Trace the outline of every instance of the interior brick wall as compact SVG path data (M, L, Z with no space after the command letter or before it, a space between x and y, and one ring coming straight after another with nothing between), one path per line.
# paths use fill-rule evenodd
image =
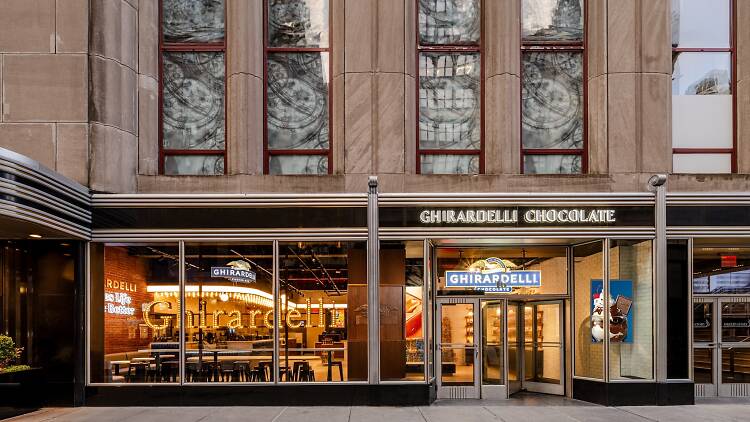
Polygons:
M152 332L151 328L146 328L147 336L141 337L141 327L144 323L142 311L142 304L153 300L153 295L146 292L146 280L148 272L147 263L145 259L129 255L126 248L120 247L106 247L104 254L104 289L105 293L123 292L128 294L132 299L130 306L136 309L133 316L120 315L104 313L104 344L105 354L131 352L143 348L150 343ZM124 291L107 287L107 280L130 283L135 287L136 291Z

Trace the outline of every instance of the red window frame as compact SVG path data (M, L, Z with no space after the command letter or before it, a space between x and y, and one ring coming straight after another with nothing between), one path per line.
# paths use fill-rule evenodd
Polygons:
M731 154L731 173L737 173L738 165L738 156L737 151L738 147L737 126L738 121L737 102L737 58L736 47L737 41L736 4L736 0L729 0L729 42L730 44L728 48L690 48L672 47L672 53L730 53L730 68L731 75L730 79L732 100L732 148L672 148L672 155L691 154Z
M587 51L588 41L588 0L583 0L583 36L581 41L539 41L535 40L527 41L523 39L522 30L522 15L519 19L519 31L521 42L521 51L519 76L521 93L523 89L523 54L535 52L549 53L564 52L581 53L583 66L582 73L582 104L583 146L579 149L538 149L524 148L523 141L523 96L519 96L519 109L521 114L520 129L520 173L525 174L524 161L525 155L581 155L581 173L572 174L587 174L589 165L588 148L588 99L587 95L588 63ZM518 8L522 12L522 5ZM539 174L548 176L551 174Z
M228 163L227 158L228 141L227 136L227 103L226 99L227 77L226 48L226 2L224 8L224 37L222 42L206 43L169 43L164 41L163 28L163 1L159 0L158 20L159 52L158 64L159 68L158 88L159 130L159 175L165 174L165 161L168 156L191 155L205 155L222 156L224 161L224 174L227 174ZM224 99L223 103L225 144L223 150L171 149L164 148L163 137L164 130L163 111L164 96L163 92L163 56L165 52L220 52L224 57Z
M416 174L421 174L421 157L428 155L475 155L479 157L479 174L485 174L485 130L484 125L485 113L484 78L485 74L484 57L484 0L480 0L479 4L480 10L480 34L478 43L474 45L453 44L439 45L421 45L419 30L419 0L414 0L415 8L415 27L416 35L415 39L416 47L415 74L416 114L417 118L416 127ZM419 122L420 112L420 56L422 52L431 53L477 53L480 58L480 83L479 87L480 97L480 150L466 149L421 149L420 144L420 126Z
M269 0L263 0L263 42L264 46L263 59L263 93L263 153L263 164L264 174L270 174L270 157L276 155L307 155L326 156L328 161L327 168L327 174L333 174L333 144L334 140L332 123L333 119L333 100L332 53L333 40L331 35L332 21L331 5L334 0L329 0L328 7L328 48L310 47L270 47L269 42L269 10L270 4ZM328 53L328 149L270 149L268 135L268 53Z

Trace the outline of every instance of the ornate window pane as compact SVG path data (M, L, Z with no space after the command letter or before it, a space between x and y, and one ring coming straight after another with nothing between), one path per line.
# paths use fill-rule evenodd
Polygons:
M672 45L676 48L730 48L730 43L730 0L672 0Z
M580 155L524 155L524 174L577 174L582 172L582 160Z
M328 174L328 157L316 155L272 155L269 161L269 173L275 175L303 175Z
M420 141L420 149L480 149L481 122L480 79L480 54L440 53L420 53L419 105L420 113L419 119Z
M268 94L267 105L268 145L269 149L294 150L327 149L329 144L328 115L328 53L273 53L268 55Z
M583 149L583 91L582 54L563 52L559 53L535 52L523 54L522 109L522 135L523 147L529 149Z
M480 0L419 0L419 17L419 40L422 45L448 45L477 44L480 39L481 25Z
M163 52L163 145L164 149L193 150L220 150L225 148L224 117L224 53Z
M522 0L522 37L524 41L583 41L584 15L584 0Z
M224 173L224 159L223 155L170 155L165 157L165 175L218 175Z
M170 43L182 43L189 42L193 43L206 42L222 42L225 35L224 0L162 0L163 32L164 41Z
M479 174L479 155L422 155L420 158L421 174Z
M329 30L328 26L329 4L328 0L270 0L268 14L268 44L272 47L304 47L327 48L329 43L328 38Z

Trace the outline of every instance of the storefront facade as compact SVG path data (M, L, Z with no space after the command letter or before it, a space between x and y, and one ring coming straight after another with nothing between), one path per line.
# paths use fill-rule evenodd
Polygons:
M677 404L705 396L744 396L746 391L745 347L748 294L746 281L748 196L665 193L656 176L645 193L535 194L378 194L376 177L371 179L369 193L288 195L93 194L16 154L5 152L5 166L16 173L10 180L17 184L16 213L7 215L25 232L7 242L23 252L52 248L51 256L73 259L69 296L82 319L70 323L72 361L69 376L72 401L79 404L262 403L271 395L281 394L295 404L348 403L415 404L441 399L506 399L521 391L562 395L603 404ZM82 194L80 226L49 213L43 225L21 226L24 213L49 211L39 194L67 209L78 200L44 186L65 186ZM9 256L3 263L6 272L26 258ZM7 314L22 303L5 294ZM80 255L59 249L78 244ZM36 327L33 341L41 341L44 332ZM10 278L3 289L14 290Z
M507 398L521 390L563 395L604 403L636 403L653 400L662 385L684 396L685 384L666 385L656 382L656 215L654 194L524 195L400 195L378 194L374 178L369 195L243 195L237 196L165 195L93 195L93 236L90 244L87 398L91 403L118 403L126 391L136 395L157 388L181 397L199 390L210 396L236 386L237 392L281 388L304 391L312 402L328 401L333 391L337 400L351 400L362 391L383 391L378 400L389 403L428 402L437 398ZM620 395L623 388L645 393L616 399L590 393ZM611 319L604 318L604 296L617 308ZM260 396L249 394L243 399L253 403Z
M424 404L439 399L507 399L521 391L561 395L603 404L691 404L696 396L749 396L750 282L745 281L750 262L750 128L744 84L750 32L738 30L750 2L669 0L631 2L572 0L202 0L33 2L9 0L0 5L0 148L1 332L23 349L15 360L34 368L24 382L0 373L1 397L76 405L291 404Z

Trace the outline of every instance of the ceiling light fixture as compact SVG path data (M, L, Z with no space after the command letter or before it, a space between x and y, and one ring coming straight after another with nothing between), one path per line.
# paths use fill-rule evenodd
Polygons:
M29 237L32 238L37 239L41 239L42 237L41 235L37 234L29 234Z

